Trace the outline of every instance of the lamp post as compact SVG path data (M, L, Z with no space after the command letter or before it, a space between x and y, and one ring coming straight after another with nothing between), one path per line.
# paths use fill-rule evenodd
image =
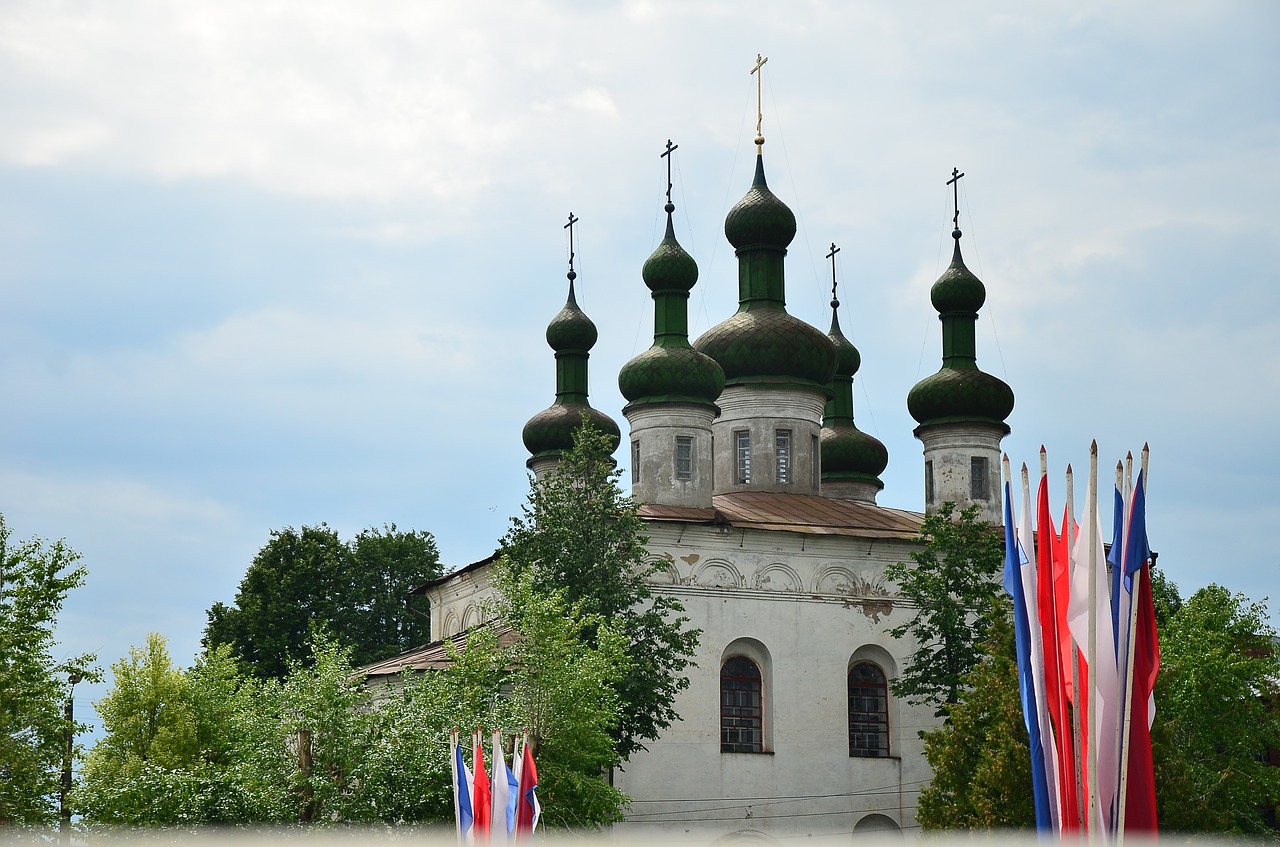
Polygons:
M73 768L74 718L74 686L83 679L78 671L71 671L68 675L68 692L64 707L64 733L63 766L61 778L60 807L60 838L63 843L68 843L70 834L71 810L69 804L69 794L72 786Z

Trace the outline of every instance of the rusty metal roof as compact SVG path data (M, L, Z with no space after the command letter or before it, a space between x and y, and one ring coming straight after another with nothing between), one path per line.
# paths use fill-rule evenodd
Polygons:
M467 632L462 632L443 640L433 642L405 652L358 668L356 673L366 678L396 676L406 670L420 671L444 669L452 664L450 649L446 644L452 644L452 649L460 652L465 646ZM514 643L516 636L514 631L508 627L504 626L497 630L497 634L499 646L506 647Z
M788 531L806 534L911 539L919 535L923 514L868 504L811 495L748 492L718 495L713 498L713 510L647 505L639 507L639 515L647 520L714 524L757 529Z

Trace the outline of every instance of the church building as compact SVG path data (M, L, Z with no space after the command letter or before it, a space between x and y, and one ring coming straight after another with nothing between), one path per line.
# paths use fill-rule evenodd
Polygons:
M626 364L618 374L628 432L588 402L588 359L598 331L576 302L571 257L567 301L545 331L556 360L555 402L530 419L522 432L530 471L540 477L556 466L583 414L615 438L649 536L648 553L658 590L677 597L702 635L687 687L674 702L681 719L612 776L633 803L619 834L649 839L781 838L915 829L916 798L931 776L918 733L937 724L931 710L894 698L889 685L917 646L885 632L915 616L883 576L886 565L910 559L923 517L947 501L980 505L982 518L1000 523L999 449L1015 399L1009 386L976 366L975 326L986 289L962 260L958 225L952 262L930 291L943 328L941 369L913 386L906 400L922 445L923 513L877 505L888 457L884 444L855 426L852 389L861 354L841 330L834 281L830 330L824 332L787 313L784 263L797 226L793 211L767 186L762 137L757 133L754 179L725 219L725 235L737 253L739 289L738 309L691 344L686 310L699 267L674 237L669 179L665 235L641 270L654 304L654 344ZM492 558L427 584L433 640L446 639L480 623ZM366 668L374 677L427 663L427 649Z

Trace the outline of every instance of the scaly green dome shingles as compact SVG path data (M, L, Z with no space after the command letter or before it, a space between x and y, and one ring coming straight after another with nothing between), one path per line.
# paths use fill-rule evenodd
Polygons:
M542 458L557 457L573 447L573 433L583 424L583 418L611 437L611 453L621 441L620 428L609 416L591 407L588 401L588 368L589 352L597 340L598 332L593 322L577 305L574 290L575 272L569 271L569 294L565 306L551 321L546 332L547 342L556 353L556 400L552 406L534 415L526 424L522 433L524 443L531 456L530 462Z
M784 257L797 229L793 212L766 186L762 156L758 156L753 184L747 194L726 216L725 235L735 248L739 263L739 311L701 336L693 347L717 361L724 370L726 385L766 384L790 387L811 387L824 394L835 368L835 350L830 340L820 331L785 311Z
M824 483L842 481L869 483L878 491L884 487L879 476L887 466L888 456L886 447L877 438L859 430L854 423L852 388L853 378L861 364L860 353L851 341L843 335L838 322L838 300L832 299L832 324L828 336L835 347L837 366L829 387L832 396L825 407L823 425L820 435L821 478Z
M694 350L689 343L687 332L687 299L699 275L696 263L675 238L671 214L675 207L669 201L665 206L667 222L664 238L643 266L642 277L651 291L655 306L655 329L653 345L624 365L619 374L619 390L629 402L627 409L653 403L680 403L713 407L724 386L724 373L715 360Z
M985 301L985 286L964 264L960 249L960 229L952 232L956 242L951 264L931 289L931 299L943 324L943 361L940 371L916 383L908 395L908 410L921 426L945 423L986 423L1001 427L1006 434L1009 430L1005 421L1015 405L1013 390L999 378L979 370L976 363L975 325L978 317L977 311Z

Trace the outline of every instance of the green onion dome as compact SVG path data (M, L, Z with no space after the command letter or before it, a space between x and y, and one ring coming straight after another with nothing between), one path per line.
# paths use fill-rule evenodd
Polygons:
M824 393L835 369L835 349L826 334L786 312L784 266L785 250L797 231L792 211L767 188L762 157L758 156L754 181L746 196L728 214L725 225L726 238L735 246L739 264L739 312L706 332L694 343L694 348L716 360L724 370L726 385L753 383L813 387Z
M964 265L959 244L960 232L957 228L953 233L956 243L951 264L931 289L931 297L943 326L943 363L939 371L917 383L908 394L908 411L920 425L947 423L989 423L1009 430L1004 422L1014 407L1013 390L999 378L979 370L976 361L975 325L978 318L977 311L985 301L985 288L979 279Z
M656 344L624 364L619 374L619 389L630 405L655 403L683 403L714 406L724 387L724 372L714 359L696 351L691 346L660 346Z
M753 183L747 194L731 209L726 218L724 228L727 239L737 249L761 245L785 249L792 241L796 233L796 219L791 209L771 191L766 183L762 155L758 155Z
M664 238L643 266L642 275L655 303L655 328L653 345L624 365L619 374L619 390L629 402L628 408L651 403L684 403L713 407L724 386L724 372L714 359L693 349L688 342L687 307L689 291L698 279L697 264L675 239L671 215L675 207L667 202L667 226Z
M533 416L526 424L522 432L523 443L533 459L561 455L573 447L573 433L583 425L584 413L587 422L610 437L610 453L616 450L621 440L621 433L617 424L607 415L585 404L557 403Z
M597 339L597 330L594 324L577 305L574 290L575 271L568 274L569 292L565 307L551 320L546 333L548 343L556 352L556 400L552 406L534 415L523 428L523 441L532 459L558 456L573 447L573 433L586 421L611 437L610 451L616 449L621 440L620 428L610 417L591 407L588 401L588 369L589 351Z
M696 261L679 243L675 237L672 216L675 206L668 202L664 208L667 213L667 223L664 237L642 267L642 277L645 283L652 292L690 291L696 283L699 273Z
M588 351L593 347L598 338L598 332L594 323L579 307L574 296L573 283L577 273L570 272L570 292L565 306L553 318L546 329L546 340L550 347L558 353L571 350Z
M823 426L820 435L821 477L824 482L841 481L869 482L879 488L884 486L878 476L887 468L888 456L886 447L877 438L859 430L853 422L852 381L861 364L860 354L855 345L843 335L839 325L837 312L839 301L832 299L832 325L828 336L836 349L836 369L830 385L831 397L825 408Z

